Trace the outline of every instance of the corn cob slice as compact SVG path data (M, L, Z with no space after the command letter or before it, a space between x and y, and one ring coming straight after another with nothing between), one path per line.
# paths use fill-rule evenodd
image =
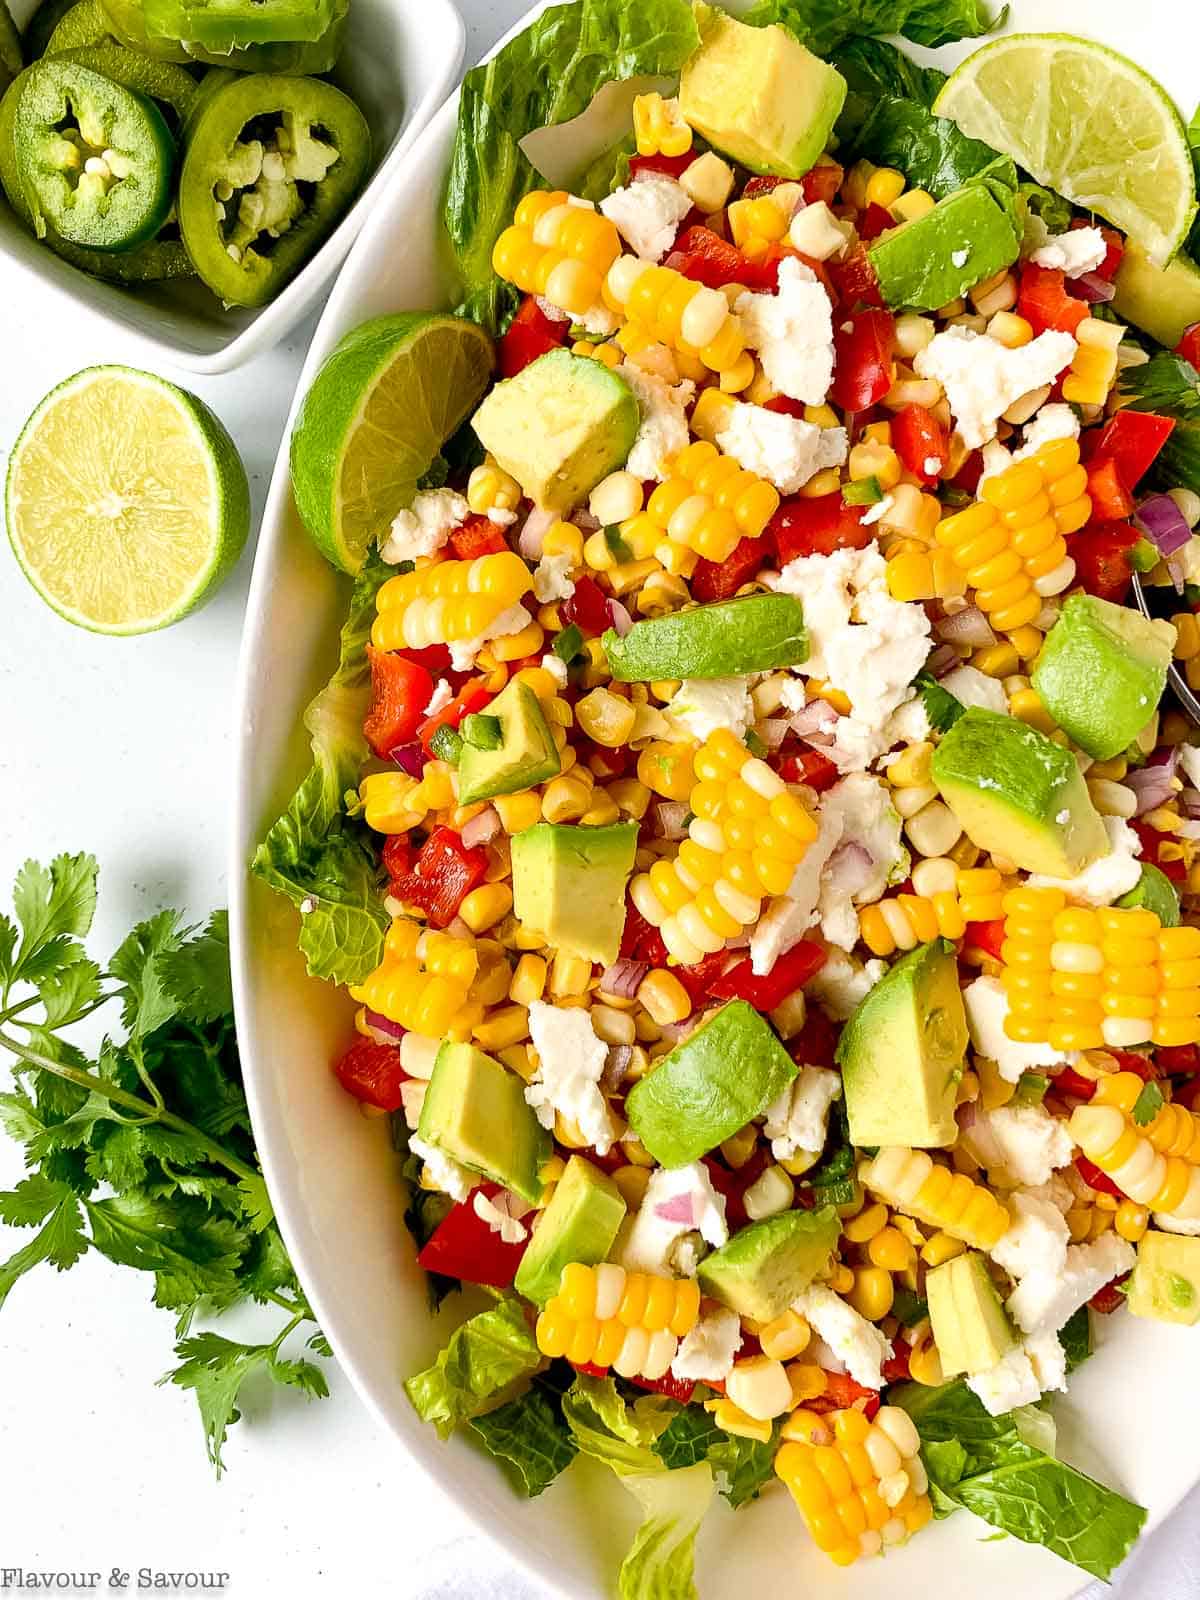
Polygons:
M682 118L678 97L665 98L656 92L635 96L632 114L637 151L640 156L665 155L671 157L681 156L691 149L693 140L692 130Z
M886 1203L933 1228L946 1232L975 1248L989 1252L1012 1224L1009 1212L990 1190L947 1168L936 1164L926 1152L902 1147L886 1147L859 1169L862 1183Z
M392 650L472 640L484 634L533 588L533 577L524 560L513 551L503 551L467 561L449 560L387 580L377 596L377 615L372 628L372 643L377 649Z
M725 562L742 537L759 537L780 504L780 494L771 484L740 466L709 442L694 441L673 461L670 477L653 491L645 510L621 523L620 534L638 561L653 556L671 571L678 570L677 554L680 548L715 562Z
M525 292L541 296L565 310L581 317L599 302L606 273L620 254L620 238L614 224L591 206L568 195L565 191L534 191L524 197L515 210L513 224L501 233L493 249L492 265L497 274Z
M1145 1086L1136 1073L1120 1072L1099 1079L1093 1099L1073 1111L1068 1129L1086 1157L1109 1176L1129 1198L1150 1209L1189 1219L1200 1219L1200 1118L1180 1105L1165 1104L1150 1121L1141 1127L1133 1119L1133 1109Z
M423 930L408 918L396 918L388 931L382 963L358 985L350 986L351 997L410 1031L435 1037L469 1038L472 1029L483 1017L483 1005L468 999L478 971L478 959L473 943L431 930Z
M955 941L965 933L965 922L958 895L947 890L928 897L906 894L886 898L862 909L859 914L859 936L875 956L888 956L899 950L907 951L940 936Z
M635 256L621 255L611 266L604 283L604 302L660 341L692 357L698 357L710 371L721 373L733 367L745 349L740 322L723 294L683 276L673 268L655 266Z
M648 1273L629 1273L611 1262L592 1267L573 1262L564 1268L558 1293L550 1299L536 1323L538 1349L551 1358L564 1356L573 1363L610 1367L621 1376L659 1379L666 1374L677 1352L679 1340L693 1329L699 1317L700 1295L695 1279L676 1280Z

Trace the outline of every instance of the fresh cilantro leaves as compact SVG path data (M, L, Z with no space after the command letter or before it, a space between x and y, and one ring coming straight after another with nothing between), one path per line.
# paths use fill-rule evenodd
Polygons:
M1145 1126L1152 1122L1162 1109L1164 1104L1164 1098L1156 1083L1149 1081L1144 1084L1132 1109L1133 1120L1139 1126Z
M96 904L97 866L93 857L62 854L47 866L28 861L18 874L13 895L14 919L0 913L0 1051L11 1054L15 1088L0 1095L0 1126L24 1146L29 1175L0 1197L0 1223L34 1231L31 1241L0 1265L0 1306L23 1275L44 1264L66 1271L89 1250L153 1277L155 1304L175 1312L180 1365L163 1378L196 1392L211 1460L219 1473L228 1428L239 1417L238 1400L246 1381L257 1376L318 1397L328 1392L320 1368L283 1350L314 1319L288 1258L257 1161L234 1036L227 917L217 911L203 930L183 928L175 911L163 911L132 929L104 970L84 952ZM274 1339L262 1344L242 1344L211 1331L191 1333L192 1323L249 1302L278 1307L285 1317ZM119 1006L123 1038L104 1037L93 1060L63 1034L109 1004ZM330 1354L319 1328L307 1340L314 1354Z
M967 708L951 692L947 690L928 672L922 670L912 682L921 696L932 728L942 732L948 731L964 713Z

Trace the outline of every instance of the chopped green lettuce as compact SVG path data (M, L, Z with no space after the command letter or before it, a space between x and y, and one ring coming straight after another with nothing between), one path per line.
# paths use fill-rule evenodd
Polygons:
M1152 481L1158 487L1186 487L1200 493L1200 375L1188 361L1178 355L1159 353L1143 365L1126 369L1120 377L1121 390L1131 410L1150 412L1176 419L1176 425L1152 468Z
M380 961L388 919L382 903L383 876L374 843L366 825L346 813L345 794L357 788L368 749L361 725L368 706L370 673L366 654L378 588L393 571L372 554L355 582L349 615L341 631L339 664L331 680L309 705L303 720L311 738L313 764L283 815L272 825L251 863L254 873L293 902L301 912L299 942L310 974L342 985L361 981Z
M444 207L445 223L464 287L462 312L495 334L504 326L519 297L516 290L495 278L490 261L495 240L511 220L518 201L538 184L538 175L519 142L536 129L569 121L583 112L604 83L640 76L669 76L677 73L700 40L688 0L575 0L549 8L489 61L465 74Z
M543 1361L520 1300L510 1296L464 1323L454 1332L432 1366L404 1382L405 1390L414 1408L424 1421L433 1422L442 1438L448 1437L456 1425L479 1417L495 1405L514 1382L536 1371Z
M557 1367L573 1378L573 1370L565 1363L557 1363L550 1371L535 1378L527 1393L474 1419L467 1425L491 1454L501 1461L515 1487L529 1499L540 1495L572 1462L579 1451L567 1426L562 1409L563 1386Z
M929 109L947 76L935 68L924 68L890 43L874 37L857 37L846 41L829 58L848 83L847 97L835 128L835 134L841 143L851 145L881 99L888 98L912 101Z
M717 1426L702 1405L692 1404L681 1407L654 1445L655 1452L669 1469L675 1470L707 1462L715 1474L718 1489L735 1509L759 1496L762 1489L772 1478L774 1457L779 1442L775 1439L765 1443L729 1434Z
M1085 1305L1078 1309L1060 1331L1059 1338L1066 1356L1066 1370L1070 1374L1093 1354L1093 1335L1089 1308Z
M817 55L828 55L849 39L860 36L902 35L916 43L932 47L986 34L1005 21L1007 6L995 18L985 0L760 0L742 19L754 25L782 23Z
M1011 158L999 156L987 143L966 137L953 122L936 115L918 100L883 94L840 156L845 161L864 157L879 165L892 167L904 173L911 187L925 189L938 201L981 176L996 177L1015 194L1017 173Z

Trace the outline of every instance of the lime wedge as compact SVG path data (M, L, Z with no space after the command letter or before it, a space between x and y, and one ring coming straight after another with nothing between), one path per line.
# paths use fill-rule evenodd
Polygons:
M291 438L290 466L295 500L305 527L324 556L339 569L356 574L375 539L385 534L394 516L409 504L419 481L443 445L477 404L495 366L490 337L474 323L443 314L415 312L377 317L347 334L321 367L302 404Z
M148 373L119 366L99 366L81 371L50 392L30 416L9 459L5 505L8 536L23 572L44 600L66 620L100 634L129 635L164 627L190 613L213 593L240 555L250 527L247 477L235 446L218 418L196 397Z
M1099 213L1141 243L1155 265L1163 266L1184 241L1196 211L1195 174L1184 128L1176 109L1160 85L1127 58L1088 39L1062 34L1013 34L975 51L948 79L934 103L933 111L956 122L963 132L1007 154L1035 178L1081 206Z

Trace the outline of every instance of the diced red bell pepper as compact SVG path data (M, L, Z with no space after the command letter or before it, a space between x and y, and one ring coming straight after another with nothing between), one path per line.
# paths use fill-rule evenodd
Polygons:
M333 1070L343 1087L357 1099L386 1112L398 1111L402 1103L401 1088L410 1075L402 1068L399 1048L393 1044L381 1044L366 1036L361 1036L334 1064Z
M450 534L450 542L456 557L461 560L472 560L483 555L503 552L509 548L503 529L484 515L474 515Z
M561 615L565 623L577 625L585 636L594 636L601 634L612 625L612 615L609 602L593 579L584 575L576 579L574 591L561 607Z
M1130 586L1132 571L1130 553L1140 540L1139 532L1125 521L1096 521L1068 539L1068 551L1076 563L1078 581L1089 594L1118 603L1123 602Z
M1119 521L1126 518L1132 513L1134 506L1133 498L1123 480L1117 461L1110 456L1094 458L1087 466L1088 487L1087 492L1091 498L1094 516L1101 521Z
M897 226L896 221L888 209L872 201L867 207L858 224L859 237L869 243Z
M682 1380L675 1377L669 1371L663 1378L652 1380L636 1376L628 1380L633 1386L651 1393L662 1395L686 1405L691 1403L695 1390L695 1383L690 1380Z
M468 681L454 698L439 710L421 722L416 732L425 749L431 752L431 741L438 728L445 725L458 729L466 715L482 710L494 697L486 687L482 677Z
M910 1347L904 1339L897 1336L893 1340L894 1355L884 1362L881 1369L886 1384L910 1380Z
M484 1286L506 1288L512 1285L519 1264L528 1246L529 1234L517 1244L506 1243L498 1232L475 1211L474 1194L481 1192L490 1199L503 1192L496 1184L484 1184L463 1202L455 1204L435 1230L418 1255L418 1262L426 1270Z
M629 171L631 180L640 172L656 173L677 179L697 158L695 151L690 149L681 155L673 156L660 153L648 156L634 155L629 158Z
M910 404L895 414L892 420L892 444L906 469L927 484L941 477L949 460L949 432L935 415L919 404Z
M849 310L860 304L882 309L884 304L877 276L864 246L860 240L841 261L831 260L825 265L839 304Z
M1115 463L1120 484L1128 490L1133 490L1155 461L1176 426L1175 419L1154 414L1123 409L1101 430L1090 453L1090 461L1098 463L1108 459Z
M1082 218L1075 218L1070 225L1071 231L1092 226L1098 226L1106 244L1106 254L1104 260L1096 270L1096 275L1110 283L1114 280L1120 267L1125 251L1125 242L1123 237L1116 229L1100 224L1093 224Z
M780 566L797 557L819 554L828 555L839 549L864 549L872 542L873 529L862 521L867 507L846 505L839 490L830 494L806 499L798 497L783 500L765 529L765 536L774 543Z
M743 999L761 1012L768 1013L783 1003L785 999L805 984L825 963L826 953L822 947L812 942L802 940L779 956L768 974L759 977L753 973L751 960L747 959L721 974L711 985L709 992L715 999Z
M362 729L376 756L386 759L394 747L413 742L434 688L433 676L423 666L400 653L380 651L368 645L367 652L371 675L371 703Z
M799 180L805 202L810 205L818 201L831 205L841 186L844 176L843 168L835 162L823 162L814 167ZM742 191L742 198L749 199L771 191L782 184L795 181L778 175L755 175L748 180Z
M1200 1077L1193 1076L1179 1082L1174 1088L1172 1103L1194 1112L1200 1113Z
M448 645L437 643L418 649L406 648L403 653L410 660L422 666L433 675L452 675L450 671L451 658Z
M826 1389L822 1395L804 1402L805 1408L820 1414L849 1408L858 1404L869 1421L878 1412L881 1403L879 1391L870 1388L859 1383L847 1374L826 1372Z
M807 1011L805 1022L800 1031L787 1042L787 1051L799 1065L809 1065L833 1068L842 1025L834 1022L824 1011L810 1005Z
M744 185L741 195L741 199L752 199L771 192L782 184L792 181L780 175L770 174L757 174L751 176Z
M668 952L660 932L648 922L627 896L625 917L619 953L621 958L645 962L654 967L666 967L668 960Z
M1036 336L1047 330L1074 333L1080 324L1089 314L1088 304L1067 294L1063 270L1040 267L1029 261L1022 269L1017 310L1031 325Z
M578 1362L572 1362L571 1365L576 1372L586 1376L601 1378L607 1377L609 1373L609 1368L590 1363Z
M1169 1076L1184 1074L1200 1073L1200 1047L1194 1044L1174 1047L1157 1047L1155 1055L1155 1063L1160 1073Z
M1113 1056L1120 1071L1131 1073L1141 1078L1144 1083L1156 1080L1159 1075L1156 1064L1148 1055L1135 1051L1112 1049L1106 1047L1107 1053Z
M464 847L459 834L449 827L438 826L430 835L422 847L413 866L395 886L397 898L425 909L430 925L443 929L453 920L463 900L483 879L489 861L483 847Z
M779 764L779 776L787 783L804 784L820 792L832 786L840 776L839 770L835 763L820 751L813 749L803 749L795 754L784 757Z
M498 352L500 376L506 378L515 376L535 360L555 348L565 345L569 334L569 322L553 320L545 315L533 296L526 296L507 330L500 338Z
M394 834L386 837L381 854L383 865L390 879L394 881L402 878L411 866L413 855L413 847L408 834Z
M1074 1159L1074 1164L1081 1178L1093 1189L1117 1198L1124 1198L1123 1193L1112 1179L1084 1155L1078 1154Z
M710 994L713 982L725 969L730 960L730 952L722 949L702 957L700 961L674 968L674 974L684 986L692 1000L694 1006L698 1005Z
M963 490L972 496L976 495L983 473L983 458L981 450L975 450L968 455L963 465L951 481L954 487Z
M1171 836L1156 831L1143 821L1135 818L1130 822L1141 843L1141 859L1157 866L1172 883L1182 883L1187 877L1187 865L1182 859L1163 859L1161 855L1162 846L1170 840Z
M1127 1281L1129 1274L1116 1279L1099 1291L1087 1302L1090 1308L1100 1314L1110 1314L1121 1308L1126 1302L1127 1297L1120 1287Z
M1092 1080L1083 1077L1074 1068L1066 1067L1052 1079L1053 1089L1058 1093L1072 1096L1085 1101L1091 1100L1095 1094L1096 1083Z
M966 924L964 935L964 947L982 950L998 962L1003 958L1001 953L1005 935L1005 918L1001 918L984 922L970 922Z
M743 537L723 563L700 557L690 581L691 596L696 600L706 603L730 598L764 566L769 554L769 541L764 537L753 538Z
M839 323L834 334L836 362L831 399L847 412L865 411L882 399L892 386L894 374L895 318L888 311L868 309L852 313L847 323Z
M714 1188L725 1200L727 1224L732 1232L749 1221L744 1202L745 1195L769 1164L769 1154L766 1148L759 1146L742 1167L733 1172L712 1154L701 1158L708 1172Z
M746 283L747 259L737 247L705 226L688 228L679 235L668 263L686 277L712 288L720 288L729 283Z
M1175 349L1174 353L1180 356L1200 371L1200 321L1189 326Z

